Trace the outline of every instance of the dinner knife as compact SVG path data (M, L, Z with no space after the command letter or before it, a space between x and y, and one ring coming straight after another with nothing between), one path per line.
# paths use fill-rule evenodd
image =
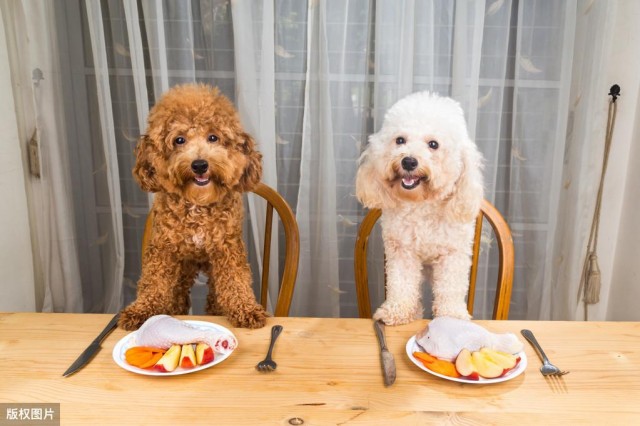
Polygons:
M65 372L62 376L66 377L76 372L85 366L97 353L101 348L102 341L116 328L119 317L119 313L114 316L103 330L85 350L81 354Z
M389 351L386 345L384 330L384 323L379 320L374 322L374 327L380 346L381 359L384 382L385 386L390 386L395 382L396 376L396 369L394 357Z

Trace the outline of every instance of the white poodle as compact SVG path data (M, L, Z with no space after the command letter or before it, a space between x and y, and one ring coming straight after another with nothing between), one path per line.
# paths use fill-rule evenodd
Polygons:
M381 223L386 260L386 300L375 312L374 319L380 319L389 325L400 325L423 317L421 288L423 264L430 264L432 269L433 315L469 319L465 298L468 291L475 220L483 197L482 156L468 134L462 108L455 100L426 92L418 92L401 99L386 113L381 131L369 137L369 143L361 157L356 179L356 196L365 207L382 209Z

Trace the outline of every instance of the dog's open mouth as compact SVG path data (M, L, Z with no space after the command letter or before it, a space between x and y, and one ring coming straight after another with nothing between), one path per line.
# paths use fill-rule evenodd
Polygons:
M209 175L205 174L203 175L195 175L194 178L194 183L199 186L203 186L207 185L210 181L211 180Z
M401 182L402 186L404 189L411 190L417 187L425 177L411 176L403 176Z

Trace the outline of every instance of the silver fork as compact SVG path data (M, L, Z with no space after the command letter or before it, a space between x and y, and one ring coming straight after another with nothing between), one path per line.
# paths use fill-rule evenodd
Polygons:
M543 364L540 369L541 374L544 376L561 376L569 373L569 371L564 371L559 369L558 367L551 363L536 339L531 331L526 329L521 330L521 334L529 341L540 356L542 360Z
M271 340L267 354L264 360L260 361L255 368L262 372L269 372L275 370L277 366L276 362L272 360L272 351L277 338L284 328L280 325L274 325L271 330Z

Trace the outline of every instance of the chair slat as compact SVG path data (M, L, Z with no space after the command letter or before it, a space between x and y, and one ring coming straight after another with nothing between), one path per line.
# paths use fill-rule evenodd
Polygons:
M275 209L283 225L285 233L285 258L281 281L279 285L279 293L274 312L274 316L288 316L295 286L299 262L300 241L298 225L294 214L289 205L280 194L262 182L252 191L267 201L265 232L265 238L263 246L263 265L262 269L260 302L266 309L268 290L268 280L270 264L270 253L272 233L273 211ZM153 210L147 215L142 244L142 258L151 241L153 229Z
M467 308L471 315L473 311L483 222L485 218L492 227L498 243L499 253L499 269L493 313L493 319L500 320L508 319L514 272L514 248L511 231L505 219L495 207L487 200L482 200L481 209L475 223L475 231L472 255L472 265L469 276L470 280L469 291L467 299ZM371 232L381 214L380 209L371 209L364 218L358 232L354 250L354 270L359 316L363 318L371 318L371 308L368 284L367 258L368 240Z

